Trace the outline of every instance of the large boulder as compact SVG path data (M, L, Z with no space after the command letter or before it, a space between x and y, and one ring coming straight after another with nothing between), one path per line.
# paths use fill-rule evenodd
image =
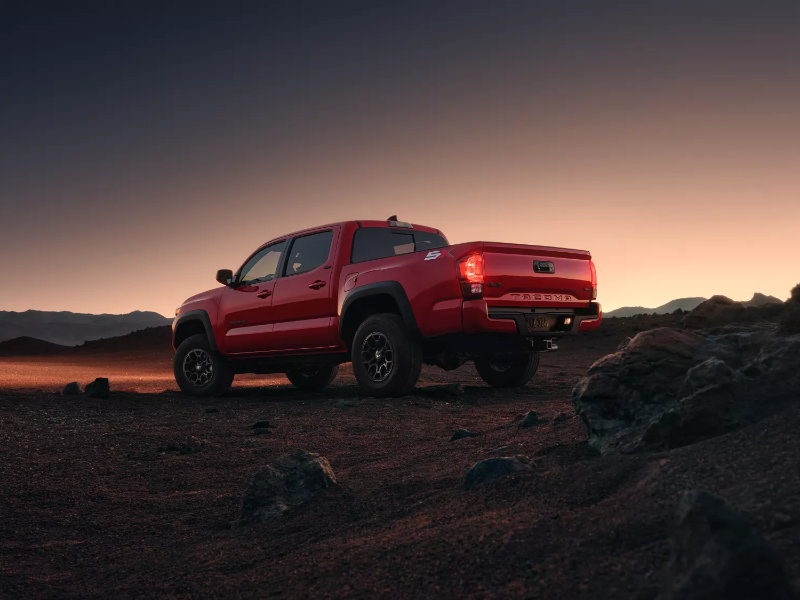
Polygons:
M791 297L786 303L780 321L780 330L786 333L800 333L800 283L791 290Z
M326 489L338 483L327 459L318 454L299 449L281 457L255 474L244 495L239 524L262 523L279 517L288 510L306 504Z
M703 302L684 317L683 322L684 326L695 329L714 327L734 322L740 318L744 314L745 310L743 304L721 295L716 295Z
M671 328L658 328L640 333L622 345L615 353L605 356L591 366L584 378L579 381L573 391L573 399L576 410L588 428L591 446L603 453L613 450L633 450L640 444L642 435L651 421L666 412L674 403L676 396L684 385L684 377L690 369L717 355L725 355L724 349L719 347L711 340L693 332Z
M779 336L771 324L754 324L740 327L724 327L714 333L661 328L640 333L613 353L597 361L573 390L573 404L588 429L590 446L602 453L681 446L740 427L771 413L795 396L800 388L800 336Z
M679 504L676 525L672 534L673 554L662 600L707 600L767 598L779 600L788 600L796 597L779 556L766 542L742 517L730 509L721 499L700 491L684 492Z
M468 472L465 478L463 486L465 490L469 490L489 481L515 473L533 470L530 458L520 455L519 456L503 457L499 457L482 460L473 465Z

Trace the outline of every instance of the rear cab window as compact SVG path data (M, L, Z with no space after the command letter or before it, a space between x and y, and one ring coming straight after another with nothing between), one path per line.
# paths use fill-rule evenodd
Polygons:
M448 245L444 237L438 234L422 231L410 231L406 229L399 231L392 228L380 227L361 227L354 233L351 256L351 262L355 263L444 247Z

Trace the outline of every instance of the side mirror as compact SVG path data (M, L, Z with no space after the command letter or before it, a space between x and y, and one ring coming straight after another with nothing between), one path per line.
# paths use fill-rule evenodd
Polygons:
M217 271L216 277L216 281L225 285L230 285L233 280L233 272L229 269L221 269Z

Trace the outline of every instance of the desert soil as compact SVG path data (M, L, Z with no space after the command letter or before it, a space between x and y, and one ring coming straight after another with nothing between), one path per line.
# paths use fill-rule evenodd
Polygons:
M281 377L244 378L226 397L198 400L178 394L170 377L168 348L150 354L124 349L55 357L5 357L0 363L0 596L12 598L396 597L654 598L659 592L670 553L669 535L675 506L682 490L699 488L720 496L744 514L783 556L793 579L800 577L800 410L791 410L737 432L667 452L599 457L589 451L583 426L571 408L571 389L593 361L613 350L624 337L669 319L610 320L601 332L564 341L561 350L543 356L538 374L525 389L494 391L483 384L469 364L451 373L426 368L414 395L393 399L360 398L347 364L326 393L298 393ZM288 450L298 447L327 456L340 484L310 504L266 525L235 527L244 492L254 472ZM518 454L533 458L534 471L503 478L466 492L461 487L468 468L483 458ZM58 394L66 381L88 382L96 376L109 376L113 394L106 400ZM545 422L530 429L519 428L519 415L535 409ZM265 418L273 424L268 433L254 435L250 425ZM450 435L461 427L481 435L450 442Z

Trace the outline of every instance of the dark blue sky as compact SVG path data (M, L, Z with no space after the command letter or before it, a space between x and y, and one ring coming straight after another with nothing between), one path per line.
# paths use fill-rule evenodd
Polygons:
M759 239L785 235L775 215L796 217L800 2L469 2L356 2L168 3L114 2L4 5L0 17L0 210L4 282L2 309L44 308L118 312L138 308L167 312L185 296L209 285L216 267L233 267L254 247L270 237L325 221L400 213L404 218L441 227L456 241L478 238L587 247L596 254L609 304L659 304L677 296L788 291L794 276L777 269L733 285L735 271L717 268L712 258L698 264L700 275L681 286L665 288L649 263L632 259L630 245L662 267L675 256L663 251L669 238L654 238L647 225L667 219L667 231L688 243L687 256L704 255L702 243L721 245L729 255L754 218ZM43 271L55 287L69 292L49 297L39 288ZM629 286L632 272L642 287Z

